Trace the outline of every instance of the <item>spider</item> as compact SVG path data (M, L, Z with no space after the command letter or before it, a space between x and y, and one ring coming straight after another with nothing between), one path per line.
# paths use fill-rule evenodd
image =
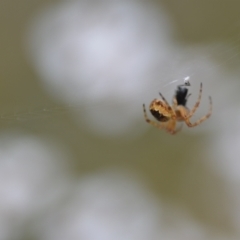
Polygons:
M162 100L158 99L154 99L151 103L149 107L151 114L155 117L158 122L149 119L146 111L145 104L143 104L143 109L144 115L146 122L150 124L159 129L164 129L171 134L175 134L181 130L182 125L178 128L176 128L177 122L185 122L188 127L194 127L200 124L211 116L212 112L212 100L209 96L210 107L208 113L194 123L190 123L190 118L193 116L200 104L202 92L202 84L201 82L198 99L191 111L186 106L188 98L191 94L188 94L188 90L185 85L178 85L177 89L173 98L173 103L171 107L167 101L161 93L159 93Z

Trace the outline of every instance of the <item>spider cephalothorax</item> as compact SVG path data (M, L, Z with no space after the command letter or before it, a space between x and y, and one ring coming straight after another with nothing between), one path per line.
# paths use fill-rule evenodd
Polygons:
M210 96L209 98L210 104L210 108L208 114L207 114L194 123L190 123L190 118L193 116L200 104L202 92L202 84L201 82L199 93L198 100L195 104L192 110L189 110L186 106L188 98L191 94L188 94L188 90L185 85L178 85L177 89L173 98L173 103L171 107L165 98L159 92L161 99L154 99L150 104L149 109L152 115L156 118L157 122L150 120L147 115L145 106L143 103L143 108L145 120L150 124L160 129L166 129L169 133L174 134L180 131L181 127L176 129L176 123L184 121L188 127L194 127L198 125L204 121L211 116L212 110L212 101Z

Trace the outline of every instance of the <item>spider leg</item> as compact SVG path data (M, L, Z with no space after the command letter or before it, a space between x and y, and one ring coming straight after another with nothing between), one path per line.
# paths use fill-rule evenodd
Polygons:
M170 106L168 102L164 96L159 92L159 94L164 102L165 102L167 106Z
M147 115L146 108L145 109L145 104L143 104L143 109L145 121L151 125L159 129L165 129L166 127L165 123L163 123L161 124L149 119Z
M212 113L212 101L211 97L209 97L210 107L208 113L204 116L194 123L191 123L189 119L190 118L189 116L190 114L186 116L183 116L183 118L188 127L194 127L198 125L210 117Z
M198 99L193 108L189 113L187 117L190 118L191 118L196 111L200 104L202 93L202 84L201 82L200 87ZM188 98L190 96L189 94Z

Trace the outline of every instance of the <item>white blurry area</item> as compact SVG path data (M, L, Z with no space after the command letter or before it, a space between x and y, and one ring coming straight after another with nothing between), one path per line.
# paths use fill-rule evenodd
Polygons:
M2 136L0 140L0 224L0 240L6 240L21 239L21 237L27 224L44 209L55 202L64 192L67 184L66 177L66 167L63 166L63 158L57 151L52 144L48 144L48 145L41 140L30 136L24 136L13 134Z
M224 236L215 235L202 226L189 216L178 209L173 210L173 206L165 206L159 203L152 194L145 189L144 185L140 183L134 175L121 171L115 171L112 169L107 171L83 178L80 182L76 182L75 188L68 195L67 201L60 205L52 209L42 218L37 223L35 233L38 240L63 240L67 239L72 240L89 240L87 239L96 240L157 240L161 239L168 240L183 240L226 239L232 239L222 237ZM168 220L165 219L162 210L163 206L168 212Z
M53 209L48 213L47 217L42 219L42 223L38 225L40 239L51 240L61 240L65 239L74 240L80 239L85 240L89 239L94 240L125 240L129 239L134 240L157 239L161 231L161 227L159 206L150 193L145 191L143 187L135 181L135 177L123 172L113 170L86 177L77 182L73 191L69 193L68 200L63 204Z
M212 95L214 103L214 112L216 113L216 102L213 95L216 84L220 82L238 77L224 73L221 66L217 66L211 57L224 49L223 45L217 48L213 46L197 46L190 48L184 48L173 41L173 31L171 23L166 12L158 6L140 1L129 0L97 1L77 0L79 1L62 1L41 11L32 23L28 31L26 47L31 61L40 76L47 91L58 100L69 106L77 123L82 124L80 120L85 120L85 124L96 134L115 136L126 134L140 133L144 129L139 127L139 123L143 123L142 103L148 105L152 99L157 97L160 90L170 101L177 85L183 84L184 78L189 77L192 84L190 90L193 94L190 99L190 104L196 101L200 82L203 82L203 96L202 107L198 113L198 117L206 114L209 106L208 96ZM208 126L212 127L214 121L208 121L208 125L197 129L203 130ZM196 133L195 129L191 132Z
M204 239L210 236L203 227L184 213L176 217L177 209L173 211L171 205L167 222L162 211L166 207L148 191L146 186L131 172L109 169L108 171L100 172L76 179L70 175L63 164L64 158L69 157L63 154L60 150L56 151L51 143L46 144L39 140L29 136L6 135L0 139L0 174L1 178L0 185L0 240L7 240L24 239L30 236L34 239L43 240L59 240L63 239L74 240L113 240L156 240L160 239L171 240L178 238L179 240Z
M131 131L138 120L142 115L142 106L149 84L159 82L163 70L162 68L174 48L170 40L170 25L166 14L160 9L156 10L151 4L144 4L143 2L122 0L124 1L65 1L51 7L42 12L31 27L27 45L31 58L49 93L67 104L83 107L85 111L81 111L81 116L91 129L102 134L121 134Z

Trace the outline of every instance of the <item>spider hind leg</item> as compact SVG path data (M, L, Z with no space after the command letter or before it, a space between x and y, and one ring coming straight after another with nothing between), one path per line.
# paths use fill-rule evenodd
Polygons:
M190 119L191 116L189 116L190 114L187 116L183 117L185 122L186 123L188 127L194 127L200 124L206 120L211 116L212 112L212 99L209 95L209 103L210 105L208 113L204 116L198 120L194 123L191 123L189 119Z

